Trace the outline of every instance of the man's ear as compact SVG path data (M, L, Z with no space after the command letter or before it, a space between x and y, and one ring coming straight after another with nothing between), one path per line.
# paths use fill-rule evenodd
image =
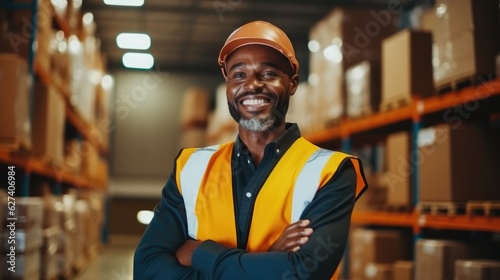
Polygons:
M299 78L298 74L296 74L292 76L290 80L290 96L294 95L296 91L298 86Z

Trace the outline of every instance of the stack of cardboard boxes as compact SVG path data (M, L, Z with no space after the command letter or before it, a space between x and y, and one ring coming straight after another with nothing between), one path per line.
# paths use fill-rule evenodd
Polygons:
M411 259L411 235L399 230L376 230L357 228L352 231L350 239L350 278L360 280L370 279L383 280L391 280L394 270L393 265L396 261Z
M422 117L423 128L419 129L418 135L411 135L410 128L386 135L380 168L366 169L370 188L356 203L355 211L378 210L403 211L407 213L422 211L419 215L424 219L427 214L422 207L413 208L415 201L420 205L446 205L446 215L465 214L466 204L471 201L500 201L500 159L498 130L475 116L483 103L474 101L463 106L449 109L441 113ZM459 90L462 82L481 82L492 77L495 58L499 51L498 36L498 1L444 1L436 1L434 8L423 13L421 29L405 29L382 40L380 111L387 111L396 109L415 100L436 96L439 90L446 86ZM483 280L496 279L499 268L498 255L479 251L471 240L457 238L455 233L448 235L461 241L434 239L433 232L425 232L425 238L415 242L414 257L398 258L400 252L389 246L379 249L381 254L387 253L395 256L388 264L379 256L367 262L365 258L372 255L363 242L378 239L372 238L377 230L353 229L351 233L349 258L350 268L350 279L380 279L409 280L438 279ZM359 93L365 89L372 78L367 73L368 66L362 63L346 71L347 99L346 109L350 118L362 117L369 99L362 99ZM476 92L481 100L493 89L480 86ZM413 182L418 182L418 191L414 190ZM411 246L412 240L405 240L406 244ZM316 58L311 53L311 62Z
M207 126L208 125L209 111L210 94L207 89L200 87L193 87L186 90L184 94L181 107L180 122L181 137L180 138L180 148L195 147L199 147L204 146Z
M32 147L31 134L31 124L29 114L29 89L31 82L28 72L27 61L14 54L0 54L0 83L3 89L0 95L0 119L5 120L11 120L8 122L3 122L0 128L0 148L17 150L23 148L28 150Z
M43 202L41 198L17 198L15 201L15 208L5 199L0 202L2 208L6 209L2 218L2 226L3 230L0 244L2 254L1 258L3 268L0 274L7 279L40 279L42 247L43 243ZM15 267L11 270L7 268Z
M354 117L369 113L373 103L377 103L380 97L376 96L380 91L378 83L367 83L364 89L356 89L352 92L353 86L345 87L346 70L362 62L369 65L369 71L365 70L364 74L368 77L378 75L381 53L381 41L396 31L395 21L397 17L398 11L393 9L382 10L350 9L339 8L334 10L314 26L310 32L310 74L309 78L310 94L309 98L313 99L314 113L313 131L318 131L337 124L346 114L346 103L349 98L349 115ZM358 71L351 72L349 80L358 79L357 75L364 75ZM352 107L361 106L362 112L352 112ZM356 96L362 94L366 95L363 97ZM346 96L349 91L350 97ZM363 85L357 83L358 87Z
M99 147L107 147L109 127L109 104L110 86L102 84L105 68L105 60L99 51L99 41L94 37L95 23L89 20L83 21L80 9L82 1L60 1L38 0L37 30L33 25L32 12L28 9L0 9L0 83L2 87L0 95L0 148L13 152L23 150L23 154L30 159L35 158L37 163L51 169L40 176L26 172L30 179L30 193L33 197L24 198L16 197L16 273L11 273L6 268L9 232L3 230L0 245L2 249L2 271L0 277L4 276L8 279L54 279L58 277L70 278L73 274L77 261L87 261L94 257L100 248L100 232L103 221L103 194L97 190L99 200L80 197L76 189L69 185L61 186L61 174L70 172L78 182L81 178L104 187L107 183L107 165L101 154ZM86 204L86 218L80 220L75 207L78 197ZM32 47L34 54L34 77L29 72L29 54ZM51 189L56 184L67 194L54 196ZM5 210L0 212L4 230L7 214ZM69 112L77 119L75 124L67 119ZM57 177L45 178L57 167ZM47 185L36 185L39 179L50 181ZM7 199L1 197L2 210L7 207ZM85 140L79 134L91 135L93 141ZM82 123L87 125L88 130L78 131ZM36 32L36 40L33 45L28 44ZM14 0L14 4L31 2ZM91 220L91 214L96 220Z
M421 20L422 28L432 31L434 40L433 52L434 79L438 89L472 79L476 79L480 76L489 76L495 73L495 58L498 53L500 39L498 35L498 27L495 23L499 21L498 6L498 1L494 0L475 1L471 0L437 0L433 9L429 9L423 15Z
M382 93L380 109L382 111L398 108L411 102L414 96L425 98L434 94L434 85L432 77L432 36L430 32L405 29L383 40L382 45Z
M230 114L228 107L227 99L226 94L226 88L225 84L220 84L217 88L215 94L215 109L210 113L208 125L206 135L206 144L211 145L223 143L235 140L238 130L238 126Z

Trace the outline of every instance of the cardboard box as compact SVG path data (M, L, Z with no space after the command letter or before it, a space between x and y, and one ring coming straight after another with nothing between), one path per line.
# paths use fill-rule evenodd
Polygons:
M413 280L414 278L415 273L414 268L414 262L412 261L396 261L393 266L394 269L393 274L393 279L396 280Z
M420 31L405 29L389 37L382 42L382 97L381 110L385 110L389 105L396 107L402 102L409 103L413 96L423 98L434 95L434 83L432 73L432 33L425 31Z
M13 54L0 54L0 83L2 86L2 92L0 95L0 118L2 121L0 128L0 148L18 149L20 145L27 149L31 149L31 130L29 112L29 92L30 82L27 63L23 58Z
M500 168L498 147L493 134L485 128L470 124L463 123L458 126L444 124L420 130L418 140L420 164L419 168L419 197L421 201L445 201L463 202L471 200L500 200L500 176L499 172Z
M382 208L387 204L388 188L385 182L385 174L381 172L373 173L369 172L365 172L365 177L370 188L357 200L355 205L353 211L378 210Z
M433 280L454 279L454 264L457 259L469 258L473 255L471 248L464 243L447 240L440 240L422 239L417 241L416 250L415 267L416 273L415 280Z
M16 230L21 229L42 228L43 220L43 200L38 197L16 197L15 204L15 211L9 211L8 207L13 205L8 205L7 199L0 201L0 204L8 218L16 218ZM10 222L7 220L3 220L2 223L7 224Z
M376 280L392 280L393 278L393 265L389 264L381 264L372 263L368 264L365 270L365 279Z
M58 272L57 253L62 232L59 225L56 225L49 228L44 229L43 234L43 244L41 252L42 256L42 263L40 273L43 279L52 279L58 276Z
M318 130L336 125L345 114L346 99L345 72L348 68L365 60L374 61L380 61L381 53L381 41L396 31L396 16L387 10L378 11L367 9L358 9L336 8L311 28L309 39L316 44L316 48L311 48L310 59L310 71L309 82L311 86L311 95L315 101L316 109L310 113L315 113L318 120Z
M484 259L472 259L468 260L455 260L455 280L496 280L500 279L500 262L492 260Z
M195 128L206 128L208 119L210 99L210 95L207 89L200 87L194 87L186 90L185 94L184 92L181 108L180 121L181 127L184 129ZM227 104L225 107L227 108Z
M2 254L0 262L4 263L2 271L0 273L4 278L2 279L23 280L36 280L40 279L41 254L40 249L35 250L21 254L16 254L15 265L15 272L12 272L6 269L11 266L7 265L8 257L6 254Z
M366 269L370 263L383 264L391 264L397 260L408 259L410 258L411 236L405 234L401 231L395 230L370 230L368 229L358 228L353 230L350 239L350 274L353 279L366 279Z
M348 117L353 118L357 118L370 115L375 112L377 112L380 104L381 94L380 64L375 62L364 61L352 66L347 70L345 74L347 94L347 103L346 108Z
M412 205L411 184L411 179L414 174L414 168L410 160L411 141L409 132L405 131L391 134L387 137L386 146L386 174L385 172L386 183L388 187L387 200L387 205L398 207L408 207Z
M193 127L194 128L187 129L182 131L180 135L179 144L179 148L190 148L201 147L205 146L206 133L206 129Z
M494 58L497 54L500 43L500 37L491 34L498 34L499 28L490 22L499 22L499 15L498 2L494 0L477 1L467 0L452 1L448 0L437 0L434 8L427 11L422 15L422 28L432 32L434 37L433 54L434 77L436 86L441 87L461 80L465 78L474 78L478 75L487 75L495 72ZM446 9L439 9L445 5Z
M81 158L82 159L81 164L81 174L87 178L94 179L98 176L99 170L99 152L97 148L91 142L87 141L82 141Z
M289 122L297 123L299 127L302 134L306 135L312 132L312 128L313 116L314 108L312 105L310 91L308 82L300 82L294 95L290 99L289 108L285 119Z
M48 87L42 84L37 84L35 90L35 100L33 126L33 133L32 137L33 143L33 156L40 157L60 163L64 163L64 144L65 108L65 102L63 96L53 87Z

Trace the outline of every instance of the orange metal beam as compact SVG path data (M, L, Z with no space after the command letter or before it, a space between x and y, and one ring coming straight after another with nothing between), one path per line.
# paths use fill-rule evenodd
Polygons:
M500 217L472 216L464 216L466 215L455 216L447 217L449 216L426 215L422 215L419 220L419 226L423 228L447 229L458 230L483 231L496 231L500 232Z
M496 95L500 95L500 79L490 81L486 81L477 86L465 88L457 92L450 92L443 95L438 95L424 99L414 99L409 105L393 110L385 112L380 112L363 118L352 120L346 119L341 121L338 126L304 136L313 143L321 143L346 137L350 135L379 128L407 120L417 120L423 115L436 112L469 102L485 99Z
M72 173L71 171L55 165L53 165L45 161L25 155L14 155L7 151L0 151L0 162L7 164L13 165L19 168L25 169L27 173L34 173L53 179L58 182L68 183L78 188L94 189L99 190L104 190L105 186L92 181L77 174Z

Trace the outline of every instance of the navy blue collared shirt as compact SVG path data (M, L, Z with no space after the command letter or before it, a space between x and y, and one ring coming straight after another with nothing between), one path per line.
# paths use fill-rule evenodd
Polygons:
M350 160L343 162L336 173L325 186L318 191L313 200L302 213L301 219L309 219L314 232L298 252L268 252L250 253L245 251L249 232L255 199L266 179L288 148L301 136L297 124L287 124L286 131L283 135L265 147L264 155L259 165L255 166L247 149L239 138L235 141L231 161L235 216L237 228L237 248L229 248L211 240L203 241L194 252L192 260L193 267L180 266L175 256L176 251L188 238L186 213L182 196L179 192L175 180L175 170L171 175L162 191L162 199L155 209L155 216L146 230L137 248L134 258L134 279L298 279L329 279L341 260L347 241L352 210L355 202L356 173Z

